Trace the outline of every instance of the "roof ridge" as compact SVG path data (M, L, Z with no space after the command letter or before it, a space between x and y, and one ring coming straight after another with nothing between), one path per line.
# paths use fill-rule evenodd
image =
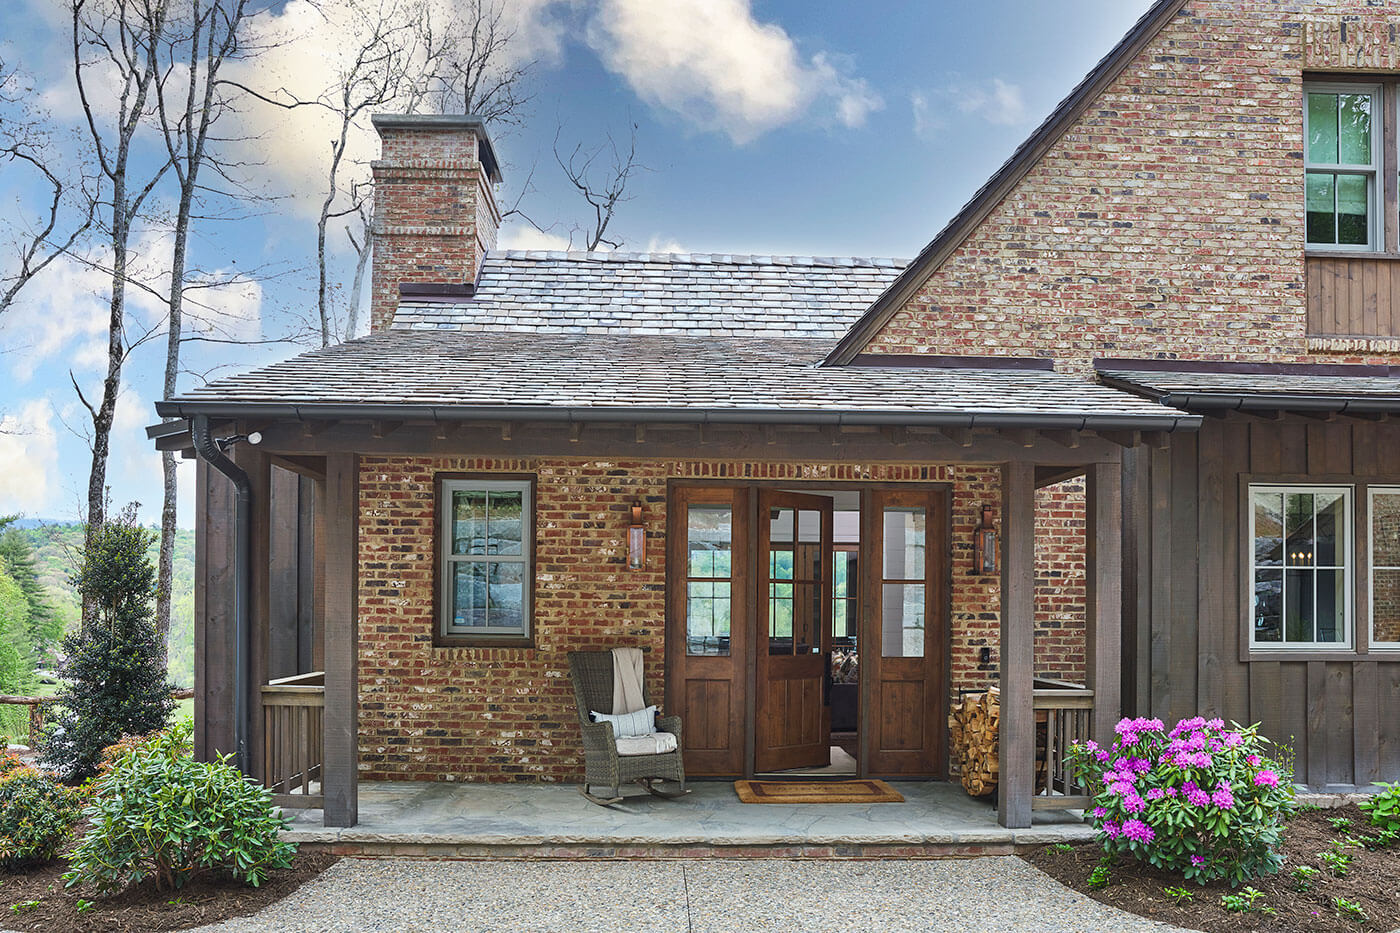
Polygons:
M669 264L776 265L785 266L902 268L910 263L910 259L891 257L808 256L793 255L673 252L657 251L637 252L615 251L529 250L489 250L484 260L501 259L537 261L602 262L664 263Z

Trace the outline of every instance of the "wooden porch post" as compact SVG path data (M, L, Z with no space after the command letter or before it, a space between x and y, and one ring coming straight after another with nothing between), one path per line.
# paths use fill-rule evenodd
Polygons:
M212 469L201 459L196 462L194 612L194 755L199 761L214 761L218 754L234 754L234 617L234 493L232 483Z
M1031 827L1035 741L1035 716L1033 708L1034 673L1035 505L1035 467L1031 462L1013 461L1002 466L1002 527L1003 543L1001 585L1001 632L998 821L1006 828Z
M323 535L318 541L325 555L323 607L325 612L324 639L325 683L323 794L325 826L347 827L358 823L358 699L357 676L358 635L357 614L358 588L357 570L358 458L355 454L333 453L326 457L326 479L317 491L316 506Z
M1122 468L1119 462L1100 462L1092 465L1087 472L1086 547L1086 673L1089 686L1095 691L1090 734L1101 744L1109 744L1114 736L1114 727L1121 715L1122 572Z

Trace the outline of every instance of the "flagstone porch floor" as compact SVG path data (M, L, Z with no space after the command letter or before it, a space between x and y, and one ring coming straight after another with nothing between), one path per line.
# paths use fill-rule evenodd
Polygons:
M967 796L959 786L942 782L891 782L905 798L905 803L793 805L740 803L730 782L691 782L692 793L679 800L662 800L633 787L622 804L605 808L586 801L573 785L533 785L388 782L361 782L359 825L343 829L323 827L321 810L287 811L293 822L286 837L303 844L324 844L343 854L460 857L626 858L630 857L769 856L830 858L887 856L922 857L1004 854L1029 846L1089 839L1093 833L1077 811L1037 811L1032 829L1005 829L997 824L995 807Z

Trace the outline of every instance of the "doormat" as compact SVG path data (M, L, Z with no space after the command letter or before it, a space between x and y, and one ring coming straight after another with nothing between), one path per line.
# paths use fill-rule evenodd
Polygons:
M815 804L890 803L904 802L904 797L885 782L880 780L832 781L761 781L741 780L733 783L740 801L749 804Z

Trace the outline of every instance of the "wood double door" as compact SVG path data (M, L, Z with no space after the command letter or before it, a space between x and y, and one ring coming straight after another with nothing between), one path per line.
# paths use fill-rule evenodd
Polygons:
M756 486L677 486L671 490L668 547L668 706L684 718L683 742L688 772L695 775L738 776L826 766L831 756L830 694L834 603L855 600L855 633L843 632L845 644L855 641L859 664L858 770L861 775L943 776L946 770L948 513L946 488L861 488L857 574L836 591L833 495Z

